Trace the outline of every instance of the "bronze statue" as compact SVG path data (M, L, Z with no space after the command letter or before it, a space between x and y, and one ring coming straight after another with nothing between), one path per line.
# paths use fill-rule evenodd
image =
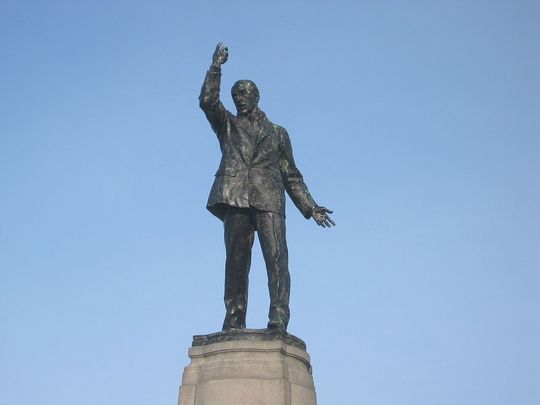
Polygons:
M220 42L214 52L211 65L206 74L199 99L200 105L218 138L222 156L210 194L207 209L223 221L226 252L225 279L225 299L226 314L222 330L245 329L248 291L248 277L255 231L257 231L267 269L270 304L268 328L287 329L290 314L289 309L290 279L288 267L288 255L285 231L285 189L296 206L308 220L311 216L321 227L330 227L335 224L328 214L333 211L317 205L311 196L294 161L290 140L285 129L269 121L264 113L258 108L259 92L254 82L247 80L236 81L231 91L233 100L237 110L236 116L225 109L219 98L222 65L228 60L228 49Z

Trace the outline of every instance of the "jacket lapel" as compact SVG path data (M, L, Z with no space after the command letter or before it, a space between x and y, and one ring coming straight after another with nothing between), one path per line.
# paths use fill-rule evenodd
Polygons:
M257 149L263 140L273 133L273 126L262 111L262 115L260 124L258 129L246 119L237 117L236 122L239 132L240 137L239 141L240 143L239 147L241 151L242 157L246 164L249 164L257 153Z
M255 145L255 140L254 142L253 135L255 130L249 123L244 121L240 119L236 119L236 124L238 129L238 133L239 137L236 143L237 147L240 151L242 158L247 165L249 165L253 157Z
M272 133L273 133L273 128L269 120L265 117L264 118L259 131L258 132L258 136L256 141L255 142L255 148L259 147L258 146L262 141L264 139Z
M252 144L255 144L257 140L257 130L250 123L245 120L241 119L242 120L237 120L238 127L242 130L242 135L244 135L244 138L248 139Z

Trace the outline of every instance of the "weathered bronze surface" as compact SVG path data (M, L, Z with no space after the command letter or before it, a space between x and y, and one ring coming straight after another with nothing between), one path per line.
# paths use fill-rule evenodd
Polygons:
M236 116L226 110L220 100L221 66L228 60L228 48L219 42L213 55L212 63L206 74L199 99L200 105L218 138L222 156L210 194L207 205L208 210L224 222L226 254L225 277L225 298L226 314L223 326L224 331L245 328L248 292L248 279L254 235L257 230L267 270L270 304L268 328L287 329L290 315L289 310L290 279L288 267L288 256L285 231L285 190L305 218L313 218L317 224L323 227L331 227L335 224L328 214L333 211L317 205L311 196L294 161L290 139L285 129L272 123L258 107L259 92L254 82L247 80L237 81L230 92L237 110Z

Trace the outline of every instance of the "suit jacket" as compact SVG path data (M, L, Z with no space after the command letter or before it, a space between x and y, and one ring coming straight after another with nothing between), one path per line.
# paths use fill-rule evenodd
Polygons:
M228 205L243 208L253 207L260 210L274 212L285 215L285 189L297 207L306 218L311 217L312 209L316 204L310 194L294 161L290 139L285 129L269 121L263 112L257 109L253 124L244 117L236 117L225 109L219 98L221 72L217 69L210 69L207 73L199 96L200 105L218 138L222 154L221 160L208 200L207 209L222 220Z

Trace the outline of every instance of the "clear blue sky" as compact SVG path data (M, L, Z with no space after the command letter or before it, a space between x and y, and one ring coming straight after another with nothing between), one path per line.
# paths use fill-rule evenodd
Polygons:
M250 78L260 85L262 110L290 133L297 162L316 201L335 210L336 228L326 230L307 220L288 202L288 234L292 288L290 332L307 341L320 405L536 405L540 403L540 6L537 1L271 1L266 5L257 1L0 1L0 404L5 405L149 405L174 404L192 335L219 331L223 317L224 248L221 223L204 209L220 156L217 141L198 106L197 95L217 41L228 44L231 56L223 69L223 102L232 110L229 89L236 79ZM257 244L252 266L248 327L265 327L268 302L264 264Z

